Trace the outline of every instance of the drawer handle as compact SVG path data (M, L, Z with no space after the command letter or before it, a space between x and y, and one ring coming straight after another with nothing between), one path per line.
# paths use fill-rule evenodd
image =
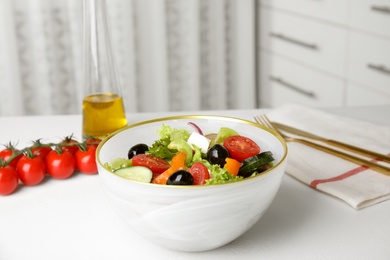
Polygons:
M289 42L305 47L310 49L314 50L318 49L318 46L316 44L308 43L302 41L286 36L282 34L276 33L271 32L270 35L273 37Z
M367 66L372 69L375 70L379 71L380 72L385 73L390 75L390 69L389 69L382 65L368 64Z
M385 13L390 14L390 7L384 6L371 6L371 8L372 10L381 12Z
M276 82L288 88L298 92L309 97L314 98L316 97L315 93L313 92L308 91L294 85L285 81L282 78L271 76L270 77L271 80Z

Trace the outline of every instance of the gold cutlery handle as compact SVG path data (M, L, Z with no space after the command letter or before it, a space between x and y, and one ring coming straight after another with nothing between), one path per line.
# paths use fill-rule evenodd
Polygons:
M275 122L271 123L280 130L284 131L303 137L323 142L329 145L330 145L350 151L365 156L375 159L379 159L385 162L390 163L390 156L389 156L372 151L368 150L355 146L345 143L338 141L325 138L290 126Z
M292 138L290 139L285 140L288 141L292 141L306 145L316 149L333 155L338 157L360 165L365 166L373 170L386 175L390 176L390 168L382 165L377 164L349 154L340 151L324 146L302 139L296 139Z
M375 159L379 159L387 163L390 163L390 156L388 156L378 153L371 151L358 147L341 142L333 140L327 140L323 141L330 145L337 147L365 156Z

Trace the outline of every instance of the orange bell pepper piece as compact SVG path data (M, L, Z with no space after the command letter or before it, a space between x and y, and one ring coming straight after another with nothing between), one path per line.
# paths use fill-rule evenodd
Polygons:
M232 158L226 158L225 160L226 162L224 166L224 170L225 168L231 175L236 176L237 176L238 173L241 166L241 163L238 161Z
M186 153L184 152L179 152L173 157L171 161L170 166L167 170L155 177L152 181L152 183L157 184L161 184L165 185L168 179L172 174L178 170L182 169L186 169L185 162L186 157Z

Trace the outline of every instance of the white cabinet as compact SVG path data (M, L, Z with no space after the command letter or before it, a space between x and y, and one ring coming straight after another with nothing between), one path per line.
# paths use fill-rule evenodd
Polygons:
M347 70L347 77L349 82L357 82L373 89L373 90L390 96L390 40L384 38L376 37L351 31L350 36L350 43L348 51Z
M390 37L390 0L349 0L348 17L348 24L351 28L363 30L367 33L372 33L385 36Z
M344 29L342 29L302 17L281 12L276 12L271 9L263 8L260 14L263 20L260 25L261 46L265 49L271 50L277 53L282 54L297 60L311 65L337 75L342 75L344 71L343 61L345 60L345 53L347 37Z
M261 0L259 15L259 26L260 86L259 99L262 106L275 107L288 102L293 102L311 106L346 106L390 104L390 0L335 0L319 1L297 0Z
M318 18L326 21L339 23L340 24L347 24L347 18L346 14L348 9L348 5L347 1L343 0L328 0L324 1L312 0L262 0L261 2L269 6L273 6L278 8L282 10L294 12L300 16L305 17L305 16L310 17Z
M261 55L261 59L260 68L265 76L261 78L261 86L269 86L263 90L266 98L262 100L263 105L268 107L272 106L275 107L280 106L293 100L298 103L305 104L311 106L343 106L344 81L337 77L331 76L314 70L309 66L300 65L288 59L263 51Z

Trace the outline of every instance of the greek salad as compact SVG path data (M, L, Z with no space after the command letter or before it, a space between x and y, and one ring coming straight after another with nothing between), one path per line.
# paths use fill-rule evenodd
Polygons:
M193 132L183 129L176 129L164 124L157 131L160 138L154 141L152 145L141 143L136 144L129 148L127 157L117 158L105 163L104 167L115 174L128 179L143 182L164 185L206 185L219 184L237 181L260 173L266 170L272 166L274 159L271 151L262 151L258 144L248 137L241 135L233 129L225 127L221 127L217 133L204 134L200 128L193 123L188 122L194 128Z

